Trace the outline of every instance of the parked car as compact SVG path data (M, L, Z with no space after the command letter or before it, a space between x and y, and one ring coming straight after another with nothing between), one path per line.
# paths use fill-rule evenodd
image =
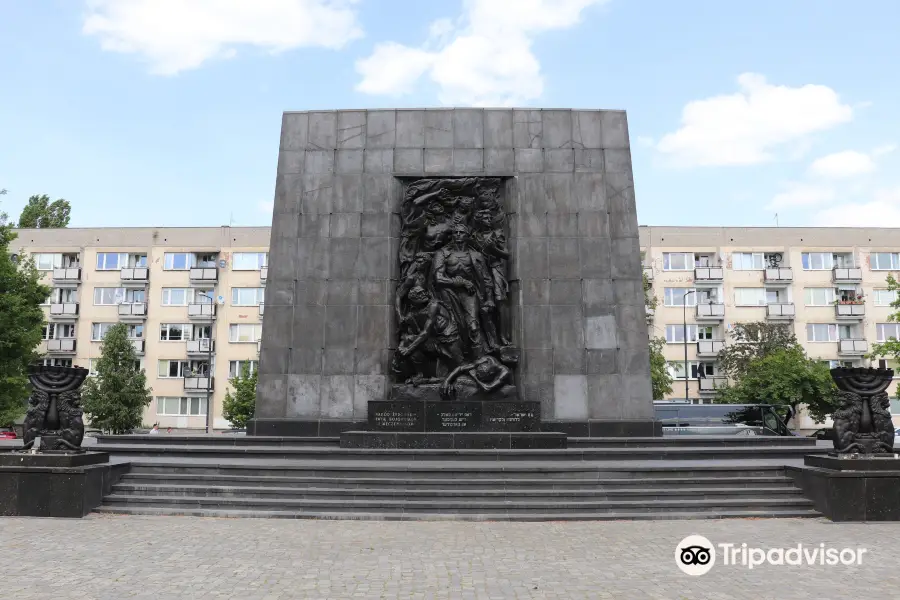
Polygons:
M13 440L19 438L14 430L6 428L0 428L0 440Z
M822 428L815 431L806 437L811 437L818 440L829 441L834 441L835 437L834 430L833 428Z

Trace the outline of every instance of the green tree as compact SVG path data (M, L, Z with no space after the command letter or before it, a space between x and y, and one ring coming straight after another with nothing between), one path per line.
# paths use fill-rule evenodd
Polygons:
M753 361L777 351L797 348L802 349L789 325L764 322L736 323L730 333L731 343L718 353L717 360L720 370L730 378L736 380L740 379Z
M256 369L251 374L249 364L244 364L241 373L229 381L233 389L227 391L223 404L223 416L236 428L244 428L248 420L253 418L255 410L257 383L258 379Z
M40 306L50 294L50 288L39 283L41 276L30 259L15 261L11 255L9 246L16 236L4 213L0 212L0 426L10 426L25 413L28 393L27 367L38 359L37 348L40 342L44 315ZM0 195L6 194L6 190L0 190Z
M23 209L18 222L18 228L65 228L69 225L71 208L69 202L63 199L51 201L48 195L34 195L29 198L28 203Z
M661 400L665 398L666 394L671 393L673 380L663 353L663 349L666 343L664 338L656 337L651 337L649 347L652 390L654 400ZM645 299L645 304L648 309L647 321L649 330L651 324L650 311L655 311L658 304L658 299L653 292L652 283L646 271L643 271L643 287ZM642 263L645 255L642 253Z
M738 380L733 385L719 390L717 401L725 403L787 405L791 406L795 412L800 405L805 405L808 413L815 421L820 423L837 408L834 394L835 390L828 364L808 358L800 346L794 348L778 349L770 353L750 361Z
M653 399L658 400L664 399L666 395L672 392L672 387L673 379L669 371L666 359L663 354L663 348L666 342L664 338L650 338L650 365Z
M146 376L140 365L131 341L127 338L127 326L123 323L118 323L110 327L103 339L96 375L87 379L83 388L83 408L94 427L117 434L124 433L141 425L144 410L151 400L151 393L146 384Z

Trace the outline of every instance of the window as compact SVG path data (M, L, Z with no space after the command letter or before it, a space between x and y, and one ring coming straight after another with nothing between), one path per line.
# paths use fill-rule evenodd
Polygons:
M96 358L91 358L89 364L89 375L94 376L98 375L98 365L100 359ZM143 371L144 369L143 359L135 360L134 366L136 370Z
M198 289L194 290L193 295L192 303L199 304L212 304L213 300L215 296L214 290L210 288L211 289Z
M125 295L124 303L132 304L135 303L142 303L146 302L146 291L142 289L127 289Z
M878 359L877 368L882 369L892 369L894 372L894 378L900 377L900 366L897 361L890 359Z
M229 361L229 378L233 378L242 374L245 367L248 367L250 375L257 370L258 361L254 360L240 360L238 361Z
M132 254L128 256L128 262L127 266L131 268L147 267L148 263L147 259L147 255L143 254Z
M94 288L94 305L116 305L124 302L126 294L125 295L126 290L123 288Z
M187 306L193 296L193 289L189 288L162 288L162 306Z
M778 304L787 302L787 296L781 290L777 289L767 288L765 292L766 296L766 304Z
M189 324L160 324L160 341L186 341L190 339L191 325Z
M62 254L46 253L35 253L32 255L37 269L43 271L49 271L62 266Z
M101 341L105 336L108 331L115 323L93 323L92 328L91 341Z
M99 253L98 252L96 270L118 270L128 265L128 253Z
M713 340L715 333L715 327L711 326L698 326L697 331L697 340Z
M75 324L56 324L50 323L44 325L42 328L42 339L46 340L51 339L72 339L76 337Z
M693 270L695 264L694 253L663 253L663 262L664 270L668 271Z
M213 268L217 267L217 253L200 253L193 255L193 262L192 266L204 268Z
M42 325L42 339L45 340L51 339L55 339L55 324L51 323Z
M189 270L192 265L192 253L164 253L164 270Z
M875 306L891 306L891 304L897 300L898 296L896 291L881 289L876 289L874 292L874 300Z
M706 377L715 375L715 366L713 363L693 361L688 361L687 365L690 373L689 379L696 379L699 377ZM676 362L674 361L667 364L670 375L675 379L685 379L685 363L682 361Z
M666 339L667 343L685 343L685 328L683 324L671 324L666 326ZM688 324L686 328L687 338L687 342L697 342L697 325L693 324Z
M232 288L232 305L237 306L256 306L264 302L264 288Z
M267 266L268 253L234 253L232 256L232 270L258 270Z
M805 288L805 304L808 306L825 306L832 305L835 300L835 292L833 288Z
M144 328L144 324L129 324L128 327L127 337L130 339L143 339Z
M691 288L664 288L664 306L695 306L697 303L696 293L685 296L685 294L694 290Z
M736 306L764 306L767 302L767 297L765 288L735 288L735 302Z
M753 253L742 252L732 254L732 266L733 270L763 270L765 267L764 253Z
M804 270L831 270L834 266L834 255L830 252L804 252L801 257L802 259L802 266Z
M900 270L900 253L872 253L870 257L870 265L872 270Z
M207 412L206 403L206 399L197 397L157 397L157 416L206 416Z
M900 341L900 323L876 323L877 342L884 342L892 338Z
M838 335L837 326L834 324L807 324L807 340L810 342L834 342L838 340Z
M38 360L38 365L48 366L52 366L67 367L71 368L73 366L73 362L71 358L44 358Z
M229 328L230 342L255 342L259 341L261 333L261 324L231 324Z
M837 360L831 359L833 360L827 360L819 361L829 365L830 369L841 367L854 367L853 361L847 361Z
M158 360L158 378L181 378L191 374L187 360Z
M194 340L198 340L211 339L212 325L194 325L193 327L191 339Z

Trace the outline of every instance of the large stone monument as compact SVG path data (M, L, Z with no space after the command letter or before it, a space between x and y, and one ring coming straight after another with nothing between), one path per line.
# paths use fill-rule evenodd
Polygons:
M623 111L480 109L430 109L284 113L278 166L256 416L247 431L253 435L333 435L351 429L414 431L451 427L493 431L561 431L576 435L655 435L642 278L627 123Z

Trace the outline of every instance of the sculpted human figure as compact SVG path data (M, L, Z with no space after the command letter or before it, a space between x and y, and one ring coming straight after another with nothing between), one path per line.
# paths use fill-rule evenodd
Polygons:
M411 307L409 313L400 321L401 339L395 360L394 371L403 372L405 366L410 366L415 373L409 380L412 384L431 380L438 381L448 371L454 368L464 361L459 329L450 311L424 288L420 286L415 286L407 293ZM435 365L431 373L430 365ZM435 375L438 379L432 379Z
M472 236L472 244L484 254L491 272L493 284L493 297L495 306L496 322L495 328L501 344L508 347L511 343L509 336L510 326L509 309L507 305L509 286L506 276L506 265L510 257L505 236L500 228L495 226L495 213L489 210L482 209L477 212L474 218L476 228ZM495 327L493 321L490 327Z
M493 280L484 256L477 250L470 246L470 231L465 225L455 225L452 230L452 241L435 254L433 271L435 285L459 322L466 330L464 345L468 355L474 358L480 356L485 352L484 337L492 338L493 331L486 331L482 337L482 313L490 314L494 308ZM495 340L487 339L489 346L495 346Z
M405 271L418 252L432 252L442 246L449 240L451 224L447 222L444 201L449 200L450 196L446 190L442 189L410 199L407 204L408 213L403 222L399 252L399 256L401 271Z
M485 355L472 362L460 365L449 374L440 386L440 396L446 400L452 399L451 389L455 380L464 373L468 375L483 391L490 392L500 388L508 379L511 373L510 369L489 355Z
M432 254L425 252L419 252L405 273L395 295L395 310L398 320L403 318L402 306L407 295L412 288L416 286L423 287L428 287L430 283L429 277L432 260Z

